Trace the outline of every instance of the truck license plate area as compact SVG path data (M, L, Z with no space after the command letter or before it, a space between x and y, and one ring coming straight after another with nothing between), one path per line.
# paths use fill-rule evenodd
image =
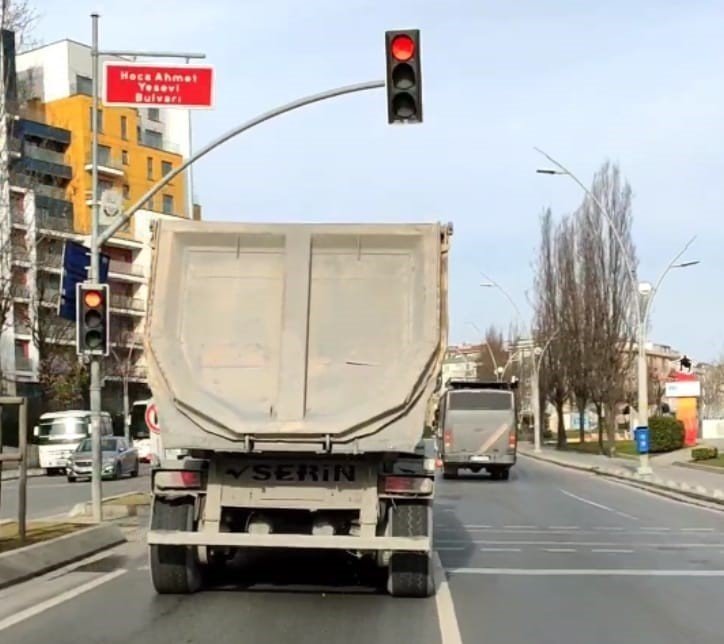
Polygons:
M488 455L478 455L474 456L471 456L470 460L473 462L489 462L490 460L490 456Z
M336 484L348 487L356 487L364 476L359 465L354 463L306 462L265 462L264 461L240 464L228 463L224 466L224 477L228 482L235 481L240 483L305 485Z

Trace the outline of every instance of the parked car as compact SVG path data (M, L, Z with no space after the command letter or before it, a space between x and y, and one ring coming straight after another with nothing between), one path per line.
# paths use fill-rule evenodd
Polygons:
M132 446L122 437L102 437L101 441L102 457L102 478L118 479L126 475L135 477L139 475L140 462L138 450ZM66 471L68 482L74 482L80 478L92 478L92 445L91 438L85 438L70 456L67 463Z

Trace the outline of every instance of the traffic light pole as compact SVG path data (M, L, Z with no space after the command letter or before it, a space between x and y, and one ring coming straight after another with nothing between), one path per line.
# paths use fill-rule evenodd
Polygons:
M100 56L136 56L158 58L185 58L187 62L191 59L205 58L205 54L192 53L126 51L99 51L99 14L93 12L92 17L92 45L91 50L92 72L92 93L91 124L92 150L91 154L92 174L91 185L92 197L89 282L97 284L100 279L100 250L104 244L119 227L114 227L112 234L100 235L99 226L98 161L98 125L100 66ZM101 356L91 354L89 357L90 379L91 442L92 446L92 471L91 492L93 521L102 522L102 457L100 427L101 399L101 379L100 374Z

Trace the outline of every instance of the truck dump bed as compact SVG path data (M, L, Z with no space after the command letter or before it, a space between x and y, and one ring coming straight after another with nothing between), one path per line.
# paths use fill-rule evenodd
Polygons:
M421 437L428 400L434 390L447 340L447 252L449 227L441 224L252 224L163 220L157 225L146 331L148 375L166 448L226 451L274 450L355 453L374 451L413 451Z

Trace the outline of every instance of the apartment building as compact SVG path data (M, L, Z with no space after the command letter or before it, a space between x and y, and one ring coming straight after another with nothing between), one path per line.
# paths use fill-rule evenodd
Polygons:
M73 360L75 349L74 326L57 317L64 240L71 239L89 245L93 201L91 177L91 112L90 47L73 41L64 40L14 56L11 32L4 32L6 76L17 80L6 85L7 122L0 128L0 144L7 145L7 171L0 187L8 205L0 222L0 257L4 275L11 275L12 304L0 340L0 363L6 392L29 394L37 389L38 366L44 346ZM146 395L142 339L150 264L150 225L158 217L200 217L198 206L191 213L185 175L178 176L101 249L110 257L111 326L112 354L104 363L104 409L115 410L121 405L121 382L131 383L131 398ZM152 185L181 163L189 153L188 111L104 107L98 114L99 148L99 197L106 188L122 193L125 207L139 200Z

